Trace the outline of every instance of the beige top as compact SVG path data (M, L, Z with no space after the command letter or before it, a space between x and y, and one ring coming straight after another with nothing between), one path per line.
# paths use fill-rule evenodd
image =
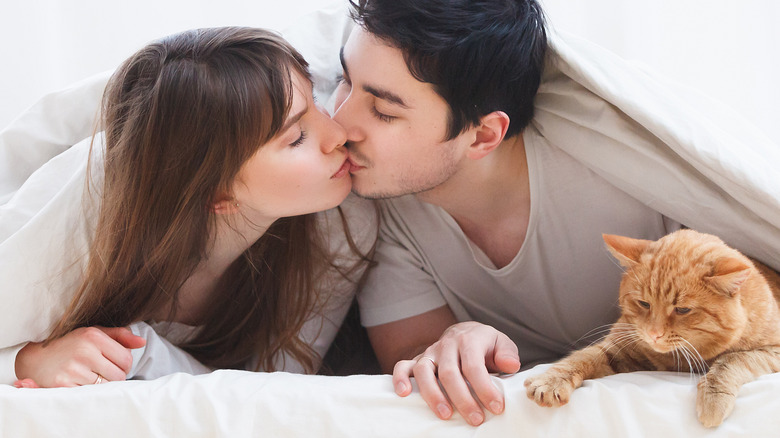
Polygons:
M414 316L448 304L459 320L474 320L491 325L510 336L518 345L523 365L554 360L574 348L592 341L595 329L615 321L619 313L617 303L619 279L622 272L605 248L601 233L629 235L638 238L655 239L681 226L630 197L556 147L548 143L531 127L524 134L531 192L531 210L526 238L519 252L507 266L497 269L483 252L466 237L452 217L439 207L418 201L413 195L382 202L380 234L376 257L378 264L371 271L359 298L364 326L374 326Z

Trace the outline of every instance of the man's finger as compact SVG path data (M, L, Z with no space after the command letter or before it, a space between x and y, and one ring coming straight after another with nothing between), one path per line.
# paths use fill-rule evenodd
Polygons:
M463 375L470 385L473 392L481 404L494 414L501 414L504 409L504 398L503 394L496 386L493 382L488 370L485 365L484 355L470 354L464 352L461 356L461 366Z
M495 371L508 374L512 374L516 373L520 370L521 364L516 344L509 338L502 334L497 337L493 353L493 362L495 366L495 369L490 371Z
M416 361L413 368L414 376L423 399L434 413L440 418L444 420L450 419L454 410L443 393L436 375L437 371L436 365L430 360L424 359Z
M403 360L396 363L393 372L393 386L397 395L404 397L409 395L412 389L410 377L412 374L412 369L416 361L414 360Z

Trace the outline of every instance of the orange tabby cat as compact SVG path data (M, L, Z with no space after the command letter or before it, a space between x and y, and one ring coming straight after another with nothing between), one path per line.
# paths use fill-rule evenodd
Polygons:
M761 375L780 371L780 276L772 270L728 247L717 237L685 229L670 234L656 241L642 240L610 235L603 236L608 248L625 269L618 293L622 314L605 339L596 344L575 352L558 362L541 375L526 380L527 396L542 406L559 406L568 402L571 394L583 381L617 373L646 370L690 371L707 373L699 380L696 406L699 420L706 427L716 427L731 413L740 386Z

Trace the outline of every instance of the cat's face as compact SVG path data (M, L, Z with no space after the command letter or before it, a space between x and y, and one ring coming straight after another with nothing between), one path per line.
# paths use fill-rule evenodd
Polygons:
M626 269L620 288L620 303L624 321L633 327L635 337L659 353L679 352L687 358L695 352L705 360L720 354L738 339L747 323L747 314L740 301L739 287L749 274L749 269L739 254L714 237L689 230L681 230L654 242L605 235L609 249Z

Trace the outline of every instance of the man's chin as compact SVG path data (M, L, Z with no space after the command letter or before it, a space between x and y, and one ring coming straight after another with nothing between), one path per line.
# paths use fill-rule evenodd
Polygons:
M352 177L352 193L361 198L374 200L396 198L408 195L414 195L419 196L427 194L438 187L438 184L431 187L426 186L422 189L416 189L412 187L396 186L395 188L379 187L375 184L366 184L365 180L353 174Z
M367 188L359 183L354 175L353 178L352 193L360 198L376 200L381 199L385 199L397 197L404 194L396 194L381 190L375 187Z
M374 200L387 198L389 196L383 196L380 194L370 192L362 191L357 188L353 186L352 191L352 193L360 198Z

